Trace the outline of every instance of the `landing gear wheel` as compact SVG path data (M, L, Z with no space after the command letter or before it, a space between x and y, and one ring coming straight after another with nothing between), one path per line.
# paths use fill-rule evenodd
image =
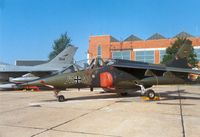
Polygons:
M93 92L93 87L90 87L90 91Z
M156 95L154 91L152 89L148 89L150 90L147 90L145 94L149 99L153 100L154 99Z
M62 95L58 95L60 96L57 96L58 101L60 102L64 102L65 101L65 97Z

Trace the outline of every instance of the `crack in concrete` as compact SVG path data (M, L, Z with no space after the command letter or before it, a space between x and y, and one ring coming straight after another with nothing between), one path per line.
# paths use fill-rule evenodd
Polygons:
M103 134L97 133L85 132L77 131L73 131L59 130L55 130L54 128L53 132L54 131L66 132L73 133L85 134L94 135L100 135L103 136L101 135L105 136L116 137L122 137L120 136L113 135Z
M62 130L52 129L52 131L62 132L77 133L82 134L97 135L105 136L116 137L122 137L120 136L110 135L106 134L94 133L89 132L75 131ZM0 124L0 126L14 127L23 128L32 129L45 130L49 130L46 128L33 127L27 126L20 126L14 125L2 124L4 125Z
M56 128L63 125L78 119L79 118L80 118L89 114L97 111L102 109L103 108L110 106L116 103L116 102L116 101L109 104L98 108L92 111L90 111L81 115L78 116L72 119L59 124L47 129L45 129L45 130L32 135L31 137L34 137L41 134L51 130L55 130L55 128ZM86 132L82 132L86 134L88 133ZM111 135L106 135L109 136ZM80 133L82 133L81 131ZM101 135L100 133L99 135Z
M180 113L181 120L182 132L183 137L186 137L185 132L184 120L183 113L182 103L180 89L179 91L179 86L178 89L178 93L179 99Z
M23 126L14 125L4 124L0 124L0 126L4 126L13 127L25 128L34 129L38 129L43 130L47 128L44 128L37 127Z

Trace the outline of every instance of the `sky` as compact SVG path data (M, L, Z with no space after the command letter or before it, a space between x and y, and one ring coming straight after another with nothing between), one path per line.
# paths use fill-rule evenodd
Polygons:
M14 64L16 60L47 60L49 53L53 50L52 47L53 42L66 32L72 38L72 44L79 48L75 56L76 60L87 59L87 51L89 43L89 37L93 35L111 35L119 40L123 40L130 35L133 34L143 39L146 39L157 32L168 38L172 37L181 32L184 31L198 37L200 36L200 0L0 0L0 62L4 62Z

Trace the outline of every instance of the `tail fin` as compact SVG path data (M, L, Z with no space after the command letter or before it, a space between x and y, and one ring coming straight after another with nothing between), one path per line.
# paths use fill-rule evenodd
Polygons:
M192 52L193 46L192 48L191 43L187 43L191 41L186 41L181 47L178 51L173 59L166 64L166 66L170 67L185 68L190 68L188 65L188 58L191 52Z
M74 55L76 52L76 51L78 48L73 46L69 46L67 47L60 53L48 63L53 64L69 64L73 63L73 59Z

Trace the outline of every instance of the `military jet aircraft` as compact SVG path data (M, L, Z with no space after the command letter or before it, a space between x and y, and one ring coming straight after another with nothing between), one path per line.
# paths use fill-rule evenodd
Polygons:
M73 59L75 53L77 49L77 47L72 46L68 46L59 54L53 59L47 63L41 64L42 65L30 66L18 66L2 63L0 65L0 82L4 84L2 84L0 85L0 89L5 89L9 87L10 88L15 87L15 84L13 87L13 83L21 83L26 82L37 79L41 77L42 77L66 71L67 73L67 70L72 64L74 60Z
M115 59L111 59L104 62L102 59L98 58L92 60L88 68L83 70L78 70L71 73L61 74L56 75L34 81L28 83L28 85L44 85L49 87L53 89L55 94L57 98L60 102L64 101L65 99L63 95L58 95L59 91L64 90L67 88L84 88L88 87L92 90L96 87L100 87L108 90L108 89L112 91L122 95L126 93L126 90L131 90L133 91L140 90L142 95L149 97L150 99L154 99L156 95L154 91L150 89L153 85L182 84L191 84L196 83L194 78L193 80L190 74L200 75L200 70L192 70L188 65L187 58L193 48L185 43L179 50L174 59L170 62L164 65L158 64L151 64L142 62L126 60ZM76 65L73 65L74 69L76 68Z

